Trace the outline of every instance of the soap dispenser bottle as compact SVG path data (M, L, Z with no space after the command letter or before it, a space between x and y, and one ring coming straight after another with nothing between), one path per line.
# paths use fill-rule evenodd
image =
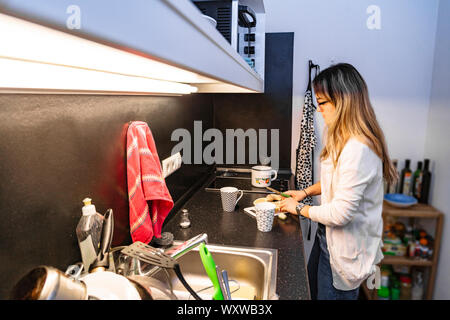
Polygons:
M80 219L76 228L76 233L81 254L84 270L88 271L90 266L96 259L100 244L103 225L104 217L96 211L95 206L91 202L91 198L85 198L83 201L84 205L82 208L82 216Z

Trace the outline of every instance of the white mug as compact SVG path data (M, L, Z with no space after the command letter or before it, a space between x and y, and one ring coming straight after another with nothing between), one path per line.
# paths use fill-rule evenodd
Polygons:
M277 171L268 166L253 166L251 172L251 177L252 185L256 187L261 187L263 188L271 185L271 181L275 180L277 177Z
M238 189L234 187L224 187L220 189L222 205L223 207L223 211L229 212L233 212L238 201L242 198L243 194L243 191ZM240 195L238 198L238 193L240 193Z
M275 213L276 209L276 205L274 203L270 202L260 202L262 203L257 203L255 206L257 225L257 229L262 232L268 232L272 230L272 227Z

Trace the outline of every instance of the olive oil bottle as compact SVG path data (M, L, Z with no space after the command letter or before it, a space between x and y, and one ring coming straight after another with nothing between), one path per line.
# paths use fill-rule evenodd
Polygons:
M422 175L423 177L422 170L422 161L419 161L417 166L417 170L414 172L413 177L413 182L412 193L414 197L418 200L420 200L422 187Z
M431 173L429 169L430 160L425 158L424 163L424 167L422 175L422 180L421 193L419 202L421 203L428 204L431 181Z
M401 180L399 193L401 193L405 195L411 195L412 176L412 172L410 168L410 159L406 159L405 162L405 166L403 170L401 172Z

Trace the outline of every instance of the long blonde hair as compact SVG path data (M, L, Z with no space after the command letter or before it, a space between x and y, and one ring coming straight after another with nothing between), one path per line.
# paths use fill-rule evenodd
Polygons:
M379 125L373 108L369 99L369 95L366 83L358 71L351 64L341 63L332 66L322 71L313 81L313 87L316 94L324 98L335 106L335 112L326 134L326 142L320 156L322 160L331 156L335 167L342 151L349 138L354 137L359 137L363 139L368 146L383 161L383 175L385 180L388 184L395 183L399 177L396 169L390 160L384 135Z

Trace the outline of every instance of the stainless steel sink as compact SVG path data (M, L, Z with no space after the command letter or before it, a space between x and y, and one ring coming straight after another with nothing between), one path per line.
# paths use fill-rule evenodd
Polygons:
M276 290L277 264L277 250L273 249L207 244L207 247L220 270L227 270L230 282L230 287L231 295L233 300L246 299L266 300L277 299ZM177 259L184 277L188 283L201 298L207 300L211 300L214 291L210 280L203 266L197 247ZM193 300L193 298L180 282L174 272L170 271L160 270L151 277L153 277L172 286L173 293L180 300ZM174 245L177 246L183 242L175 240Z

